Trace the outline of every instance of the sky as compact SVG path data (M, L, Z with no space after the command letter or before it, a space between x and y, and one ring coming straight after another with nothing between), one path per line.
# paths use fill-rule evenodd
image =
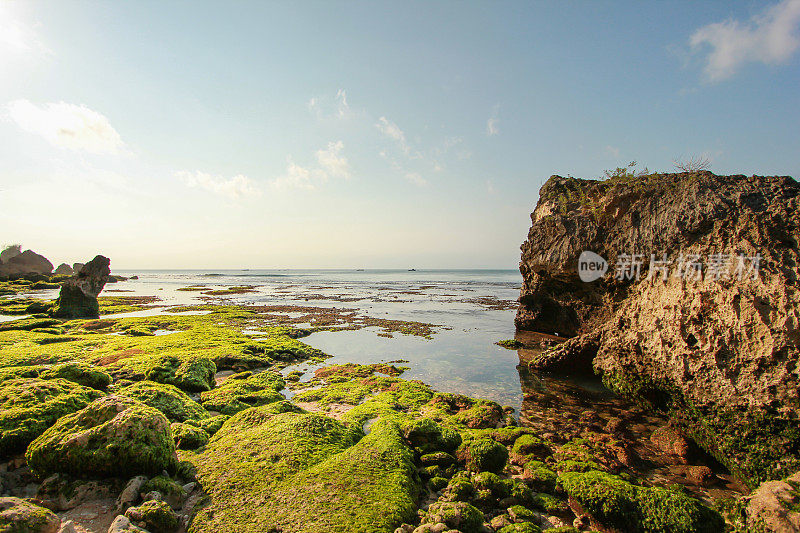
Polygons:
M84 261L101 252L112 259L112 268L516 268L541 185L553 174L590 178L634 160L652 170L671 171L676 160L704 156L717 174L800 175L800 0L769 2L624 2L306 1L302 2L106 1L0 1L0 245L19 242L58 263Z

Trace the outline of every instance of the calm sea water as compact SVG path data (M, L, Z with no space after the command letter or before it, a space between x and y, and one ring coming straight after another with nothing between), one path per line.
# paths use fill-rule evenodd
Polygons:
M410 368L403 376L409 379L419 379L440 390L487 398L519 408L522 398L517 353L494 345L496 341L514 337L514 309L493 309L497 304L515 306L521 283L521 276L517 270L361 270L162 270L114 271L123 276L139 275L139 279L107 285L105 295L156 295L167 304L203 303L200 293L176 290L189 285L205 285L212 288L253 284L258 292L222 297L218 301L231 304L260 305L273 304L352 308L363 314L380 318L425 322L441 326L431 339L395 334L393 338L379 337L379 329L369 328L357 331L318 332L302 340L334 356L328 363L351 362L366 363L404 359ZM308 364L300 367L312 369ZM133 291L119 293L109 291Z

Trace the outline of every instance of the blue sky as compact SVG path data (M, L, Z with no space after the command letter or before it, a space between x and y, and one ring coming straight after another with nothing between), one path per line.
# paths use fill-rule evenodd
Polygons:
M330 267L515 268L542 182L552 174L598 177L607 169L636 160L654 170L671 171L675 158L708 157L716 173L800 175L800 0L774 2L161 2L0 2L0 242L20 242L58 262L83 260L101 251L119 268Z

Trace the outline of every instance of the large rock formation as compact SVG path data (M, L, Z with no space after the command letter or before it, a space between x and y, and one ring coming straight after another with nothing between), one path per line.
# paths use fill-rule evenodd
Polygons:
M800 248L800 185L790 177L722 176L704 172L620 177L598 181L553 176L541 189L527 241L523 244L520 270L524 279L516 322L518 328L573 337L559 347L529 362L531 368L577 371L590 363L608 386L656 409L668 411L695 440L752 485L761 480L780 477L800 468L800 408L798 364L800 349ZM579 258L584 251L592 251L608 261L606 274L599 260L593 272L583 260L584 274L599 273L595 281L583 282L579 274Z
M31 274L50 275L53 270L53 264L45 257L30 250L19 253L19 247L15 245L7 248L0 255L6 254L0 262L0 277L19 277Z
M72 267L65 263L61 263L56 269L54 273L56 275L62 275L71 276L75 273Z
M99 318L99 306L97 298L108 280L110 273L110 260L102 255L99 255L84 265L76 275L63 282L53 315L58 317L69 318L87 317L92 318Z

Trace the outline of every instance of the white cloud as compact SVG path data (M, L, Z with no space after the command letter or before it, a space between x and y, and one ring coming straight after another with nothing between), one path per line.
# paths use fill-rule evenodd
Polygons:
M800 24L800 0L785 0L766 9L746 23L731 19L707 25L696 30L692 35L689 42L693 50L709 50L704 69L708 81L720 81L732 76L739 67L747 63L756 62L775 64L787 62L800 46L800 36L797 31Z
M382 134L396 141L404 153L408 154L410 150L406 140L405 134L396 124L382 115L378 120L376 127L380 130Z
M11 59L17 56L47 56L52 54L51 50L46 46L35 29L29 25L13 16L10 10L11 4L0 4L0 62L4 59Z
M405 174L405 179L417 186L422 187L427 185L429 183L421 175L415 172L410 172Z
M62 102L37 105L23 99L10 102L7 106L8 114L14 122L25 131L39 135L55 146L75 150L83 150L93 153L118 153L124 148L124 144L116 130L112 127L105 116L84 106Z
M312 190L332 178L350 179L351 175L349 163L346 157L342 153L345 144L340 140L333 142L329 142L327 148L318 150L315 154L317 166L313 167L304 167L293 162L290 157L285 173L270 182L270 186L277 189L301 189Z
M347 94L345 89L339 89L333 99L329 96L316 97L311 97L307 103L307 108L319 118L328 117L333 117L343 119L350 117L352 114L351 109L347 100Z
M261 195L261 192L255 183L248 177L240 174L230 178L226 178L198 171L194 172L184 171L178 171L174 175L188 186L200 188L219 195L233 199L237 199L243 197L256 197Z
M336 142L329 142L327 150L317 150L316 157L321 169L327 176L336 177L341 177L347 179L351 177L349 164L347 158L341 154L344 145L341 140Z
M488 136L493 136L499 133L498 125L497 127L498 119L493 117L487 120L486 132Z

